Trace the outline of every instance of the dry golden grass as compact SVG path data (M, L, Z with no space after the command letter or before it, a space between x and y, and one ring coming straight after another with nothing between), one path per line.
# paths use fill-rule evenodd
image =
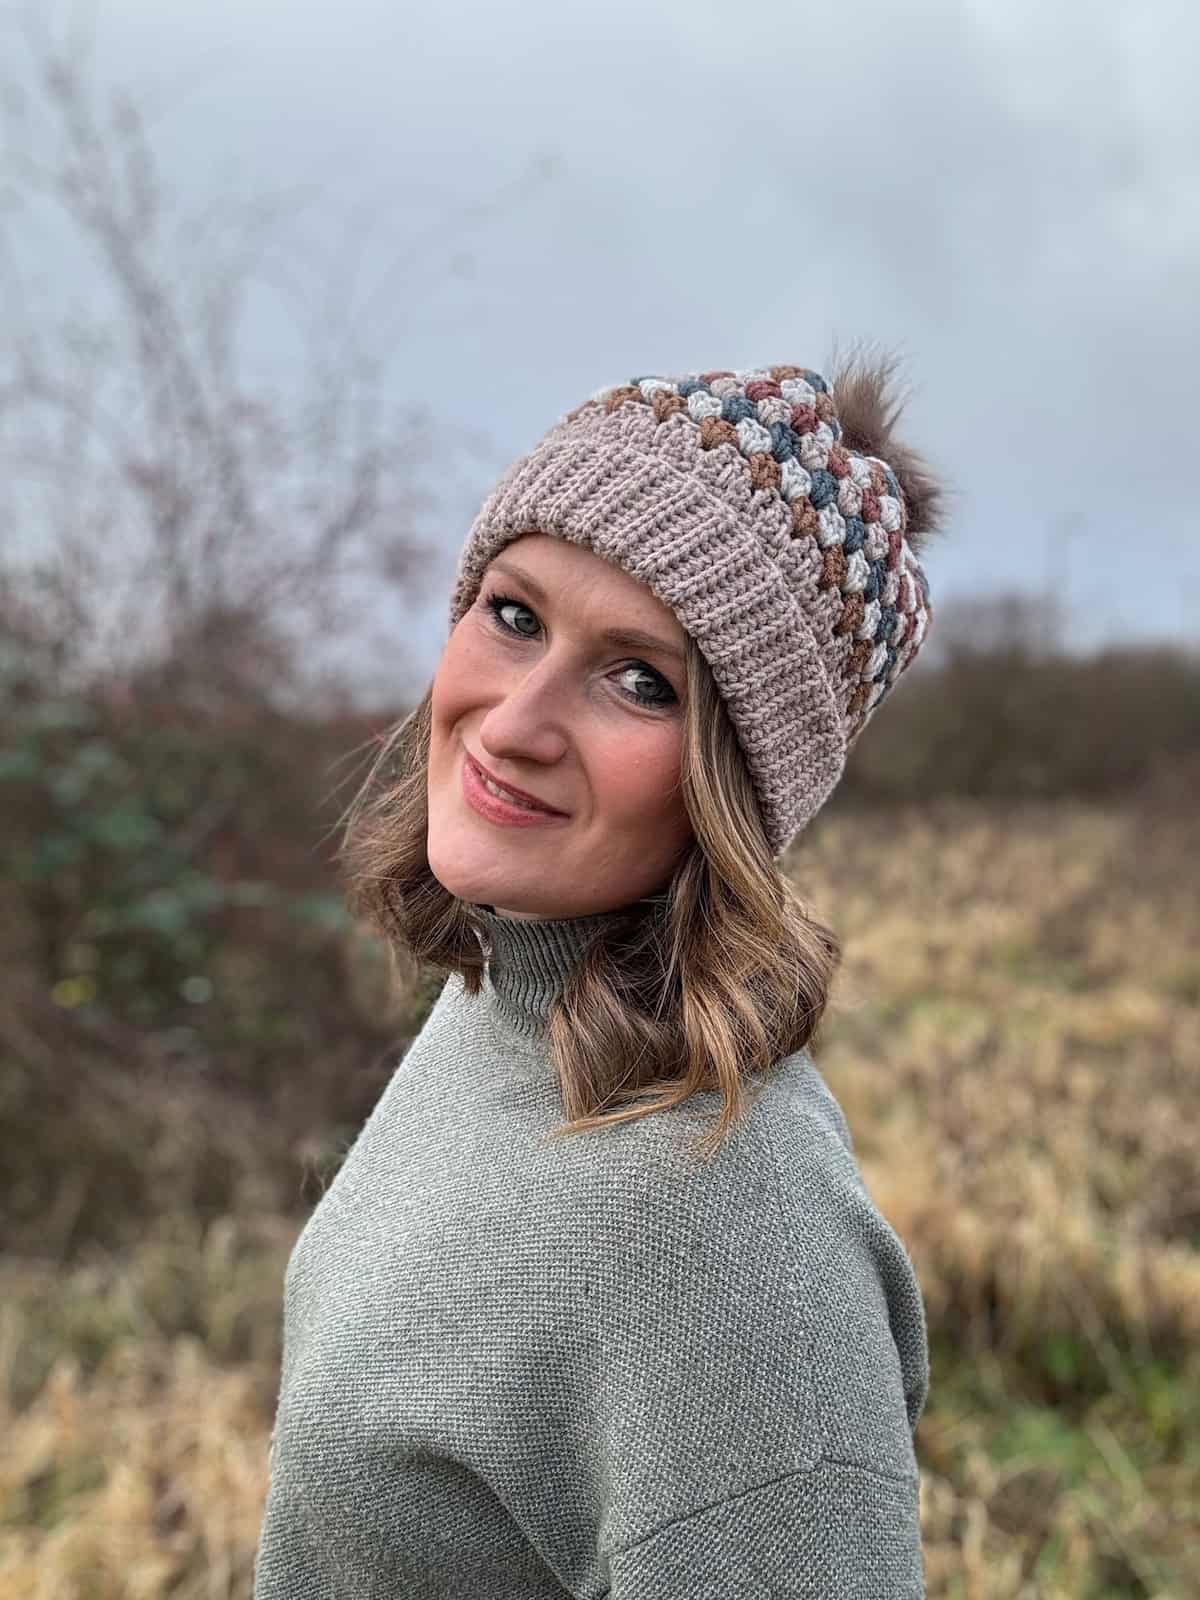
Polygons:
M791 862L802 891L844 934L847 960L817 1058L850 1118L867 1184L914 1255L927 1303L934 1354L932 1400L918 1432L929 1594L967 1599L1200 1594L1200 1361L1200 1161L1200 950L1196 941L1200 823L1186 817L1044 805L1007 814L954 803L896 825L884 817L833 818Z
M282 1270L297 1227L263 1218L254 1226L225 1221L201 1230L185 1218L161 1218L132 1259L79 1267L66 1276L29 1264L5 1269L0 1327L0 1537L0 1593L8 1600L124 1600L215 1600L250 1594L253 1558L267 1485L267 1444L277 1381Z
M959 804L905 819L834 814L820 820L790 864L806 895L846 941L846 964L816 1056L850 1118L868 1186L913 1253L927 1301L933 1352L932 1398L917 1435L930 1600L1182 1599L1200 1592L1200 1163L1200 959L1196 923L1200 823L1182 816L1058 806L995 814ZM243 1219L203 1231L183 1219L156 1219L134 1258L54 1272L10 1265L0 1286L0 1591L10 1600L221 1600L249 1595L277 1376L280 1290L295 1223Z

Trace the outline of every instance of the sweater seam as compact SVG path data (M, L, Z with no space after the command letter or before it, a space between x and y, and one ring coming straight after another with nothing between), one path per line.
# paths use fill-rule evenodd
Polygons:
M803 1361L817 1437L818 1462L824 1460L828 1440L825 1415L811 1375L816 1336L809 1308L802 1303L793 1272L790 1268L787 1275L789 1298L797 1324L803 1336ZM751 1120L751 1133L767 1162L779 1225L793 1261L797 1255L796 1242L783 1200L781 1174L773 1145L767 1133L756 1120ZM800 1120L812 1125L822 1139L834 1139L844 1151L840 1138L824 1126L804 1113Z
M810 1467L792 1469L734 1494L721 1496L711 1502L668 1519L637 1539L616 1548L609 1559L627 1555L649 1540L673 1527L726 1505L730 1505L775 1485L796 1478L811 1478L827 1467L844 1467L887 1482L920 1487L920 1474L896 1472L849 1459L823 1455ZM605 1600L612 1590L610 1585L595 1596L593 1600Z

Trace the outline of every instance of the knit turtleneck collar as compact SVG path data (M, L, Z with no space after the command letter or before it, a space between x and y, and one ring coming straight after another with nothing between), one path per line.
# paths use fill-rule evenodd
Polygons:
M650 897L621 910L569 918L525 919L502 916L489 906L472 902L471 913L485 929L487 945L487 971L485 985L497 1031L516 1046L536 1047L541 1041L551 1007L591 941L606 930L627 920L631 911L643 906L648 913L654 904L666 900L664 895Z

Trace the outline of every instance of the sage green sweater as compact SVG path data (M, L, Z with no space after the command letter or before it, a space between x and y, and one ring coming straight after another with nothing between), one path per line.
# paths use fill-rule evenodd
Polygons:
M907 1600L924 1595L913 1432L927 1396L928 1368L924 1307L909 1256L864 1189L844 1115L806 1050L782 1061L721 1153L707 1166L687 1149L712 1122L717 1093L624 1126L544 1144L542 1135L563 1120L556 1078L542 1042L548 1006L603 916L526 923L479 908L489 933L487 979L474 998L452 974L295 1245L285 1275L283 1360L254 1600L602 1600Z

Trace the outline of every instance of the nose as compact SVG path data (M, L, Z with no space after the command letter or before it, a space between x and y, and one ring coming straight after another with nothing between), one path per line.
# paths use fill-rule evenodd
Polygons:
M484 751L498 761L532 761L542 765L552 765L561 759L568 745L564 689L561 674L549 659L505 682L502 693L495 697L479 728L479 738Z

